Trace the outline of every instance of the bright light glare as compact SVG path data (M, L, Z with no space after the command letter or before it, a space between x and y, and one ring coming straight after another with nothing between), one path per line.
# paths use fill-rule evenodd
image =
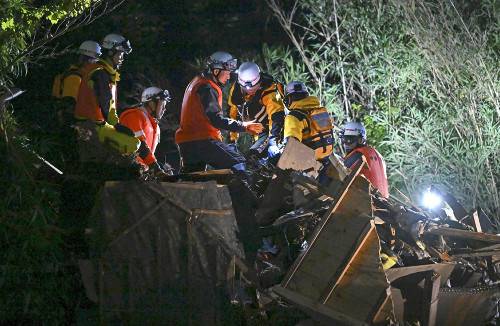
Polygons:
M423 205L430 209L433 209L440 205L442 201L442 199L440 196L433 192L428 191L424 194L423 199Z

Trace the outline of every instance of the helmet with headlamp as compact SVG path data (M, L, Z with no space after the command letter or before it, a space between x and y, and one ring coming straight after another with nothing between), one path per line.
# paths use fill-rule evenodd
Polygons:
M246 91L251 93L256 90L260 81L260 74L261 72L259 67L257 64L250 62L243 62L238 70L238 84Z
M130 42L127 40L122 36L118 34L108 34L104 39L102 44L102 48L105 49L113 51L121 51L127 54L131 53L132 49L130 45Z

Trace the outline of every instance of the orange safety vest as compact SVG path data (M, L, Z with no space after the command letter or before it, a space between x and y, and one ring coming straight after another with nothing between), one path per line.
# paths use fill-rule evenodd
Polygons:
M138 158L139 162L145 165L149 165L155 162L156 158L154 155L155 150L160 139L160 130L157 122L144 107L138 107L124 111L120 116L120 123L128 127L134 131L136 137L141 140L145 141L150 151L147 157L143 160L139 157Z
M74 116L78 119L105 120L102 113L97 97L94 90L93 85L89 85L89 81L93 84L90 80L94 72L100 69L104 69L114 78L110 78L110 86L113 96L113 103L109 104L113 107L115 107L117 99L116 84L118 73L108 66L99 62L98 63L92 64L83 70L82 79L78 94L78 98L75 107L75 111Z
M183 100L181 112L180 127L176 132L175 137L175 143L180 143L205 139L214 139L222 141L221 133L219 129L213 127L206 115L200 101L200 97L197 93L198 87L208 82L218 93L218 103L222 108L222 92L219 86L214 82L201 76L196 76L190 83L186 89Z
M387 197L389 196L388 189L388 184L386 172L386 168L385 161L379 152L370 146L363 146L354 150L348 155L345 157L344 161L355 152L359 152L366 158L369 169L363 168L360 173L366 177L370 181L374 187L378 189L383 196ZM355 164L351 167L351 171L354 168Z

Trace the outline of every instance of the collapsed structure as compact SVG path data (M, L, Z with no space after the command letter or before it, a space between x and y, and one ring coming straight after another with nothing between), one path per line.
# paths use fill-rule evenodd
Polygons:
M485 325L498 317L500 236L492 233L491 223L481 211L468 212L450 195L444 196L450 210L430 215L402 195L402 200L382 197L359 172L365 163L362 159L352 171L345 170L340 162L332 164L327 172L332 180L328 187L320 186L313 177L318 167L311 149L294 140L288 143L272 178L260 184L263 196L260 200L243 184L226 171L214 171L174 177L167 182L109 181L101 188L93 210L91 225L86 231L92 254L90 259L79 261L87 296L99 305L100 323L203 325L404 325Z

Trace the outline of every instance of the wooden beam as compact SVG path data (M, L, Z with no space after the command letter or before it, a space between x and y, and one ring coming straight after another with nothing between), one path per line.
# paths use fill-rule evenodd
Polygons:
M450 259L453 260L458 260L462 258L481 257L485 257L489 256L500 255L500 249L494 250L486 250L480 249L482 250L476 250L468 252L464 252L460 253L450 254Z
M434 229L423 232L426 234L431 234L442 235L448 237L452 237L460 239L472 240L476 240L496 243L500 243L500 236L492 234L481 233L465 230L451 228L445 227L438 227Z
M321 321L328 325L332 325L332 319L344 326L350 325L363 326L367 326L370 325L360 320L358 320L341 312L328 307L321 304L316 301L292 291L286 289L281 286L275 286L273 289L274 292L283 297L288 299L296 305L298 305L312 317L317 320Z

